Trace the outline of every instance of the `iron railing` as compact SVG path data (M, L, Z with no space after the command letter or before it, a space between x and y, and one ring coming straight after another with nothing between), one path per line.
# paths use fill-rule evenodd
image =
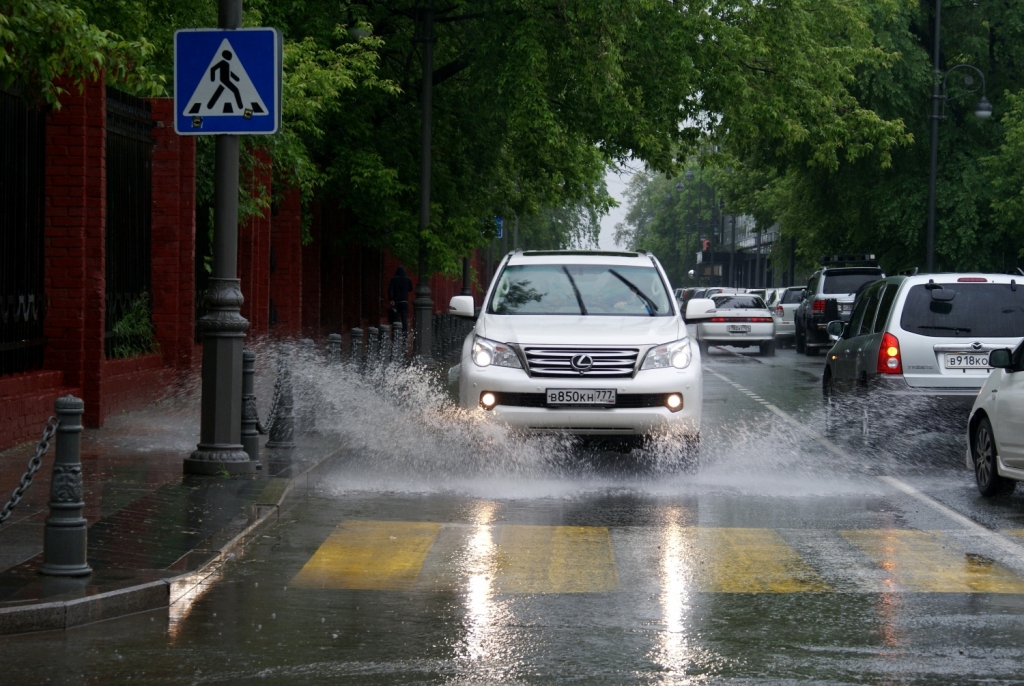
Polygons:
M153 346L151 330L143 320L142 326L124 327L117 326L131 312L135 321L145 317L140 305L151 306L151 218L153 126L149 102L107 86L106 199L106 356L111 357L148 352Z
M0 90L0 376L41 368L45 346L44 327L44 262L45 114L43 110L30 108L16 93Z

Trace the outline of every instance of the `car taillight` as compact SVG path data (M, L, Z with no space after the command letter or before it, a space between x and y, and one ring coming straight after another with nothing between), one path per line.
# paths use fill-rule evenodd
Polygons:
M729 321L730 320L724 317L712 317L709 322L716 323L723 323L727 321Z
M780 305L775 308L775 314L780 317L784 317L784 308Z
M825 300L815 299L812 304L812 313L818 313L823 314L825 313L826 305Z
M956 280L959 282L978 282L985 283L989 280L983 277L961 277Z
M898 338L889 333L885 333L882 338L878 355L877 370L879 374L903 374Z
M769 317L752 317L747 320L754 323L768 323L774 321Z

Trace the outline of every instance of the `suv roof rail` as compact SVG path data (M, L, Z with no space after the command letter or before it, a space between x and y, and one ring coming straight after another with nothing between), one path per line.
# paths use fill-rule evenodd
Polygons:
M875 254L864 253L862 254L841 254L825 255L820 262L823 267L864 266L878 266Z

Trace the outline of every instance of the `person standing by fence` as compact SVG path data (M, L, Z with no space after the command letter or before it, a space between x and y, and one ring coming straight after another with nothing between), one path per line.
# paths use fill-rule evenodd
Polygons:
M413 284L411 279L407 274L403 266L399 266L396 270L395 274L390 280L387 293L390 305L396 312L402 323L403 330L408 331L408 307L409 295L413 289Z

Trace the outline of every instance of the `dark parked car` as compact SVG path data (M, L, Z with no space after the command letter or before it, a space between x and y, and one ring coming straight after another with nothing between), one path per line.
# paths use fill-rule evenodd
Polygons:
M803 299L796 309L794 321L795 327L795 343L797 352L815 356L823 348L827 350L834 343L826 331L828 323L835 320L850 321L855 295L865 285L885 277L881 268L873 263L873 256L865 256L863 260L835 259L828 262L810 277Z

